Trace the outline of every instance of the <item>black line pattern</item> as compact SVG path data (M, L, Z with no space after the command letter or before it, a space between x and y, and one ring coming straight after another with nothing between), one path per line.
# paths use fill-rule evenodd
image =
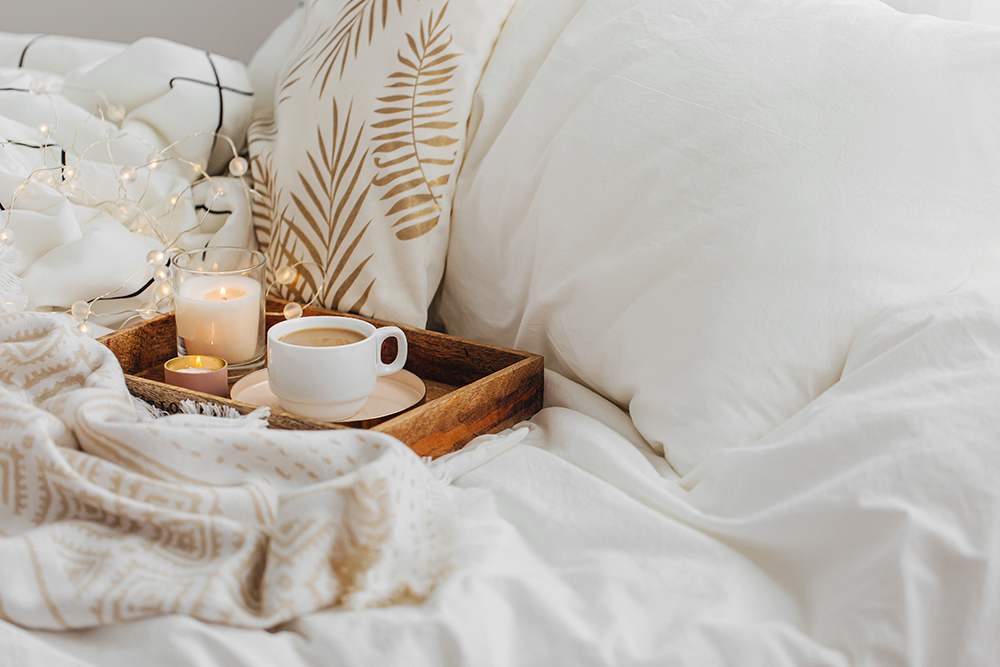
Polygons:
M150 278L144 285L135 291L129 294L110 297L95 297L89 300L88 303L93 303L98 300L105 301L121 300L135 297L140 295L154 283L154 279Z
M21 147L41 150L47 148L62 148L59 144L49 143L44 144L23 142L14 140L0 140L0 145L13 145ZM65 165L65 156L63 156L63 161Z
M229 86L223 84L211 53L205 50L205 55L213 74L214 81L205 81L195 78L180 76L174 77L169 80L169 87L173 90L175 82L182 81L211 87L216 89L218 97L218 118L209 155L213 154L218 142L218 135L224 123L225 113L225 102L224 93L229 92L245 96L253 96L253 92L243 90Z
M218 140L218 134L222 128L224 120L224 92L220 78L217 69L210 53L206 51L205 54L212 70L218 95L219 111L217 126L213 135L212 145L208 155L211 155L214 153Z
M88 303L93 303L99 299L102 301L108 301L128 299L138 296L150 287L155 283L155 278L150 278L147 282L135 291L129 294L110 297L96 297L88 300ZM170 267L172 262L172 257L168 257L165 266Z
M46 37L47 35L41 34L34 37L26 44L22 50L18 63L17 68L23 68L24 64L25 57L29 48L38 40L43 37Z
M177 76L170 79L169 86L173 90L175 81L182 81L215 87L217 85L210 82L204 81L190 77ZM231 92L245 96L253 96L253 91L247 91L237 88L225 85L220 85L221 89L227 92Z
M234 211L226 210L214 210L203 204L199 204L194 207L196 211L204 211L211 214L222 215L232 215Z

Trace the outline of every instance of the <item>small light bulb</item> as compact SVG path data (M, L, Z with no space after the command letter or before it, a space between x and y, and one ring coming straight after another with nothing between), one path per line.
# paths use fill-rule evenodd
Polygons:
M50 128L48 124L44 123L40 123L38 126L38 130L39 134L46 135L50 132Z
M150 250L146 256L147 265L163 265L166 261L166 255L164 251L158 250Z
M94 328L86 322L81 322L77 327L77 329L80 333L89 337L94 337L95 333L96 333Z
M108 105L106 115L107 119L117 122L123 120L126 114L126 109L121 103L113 103Z
M180 200L180 195L176 194L174 194L169 198L169 202L171 206L172 207L176 206Z
M154 309L148 308L143 308L138 311L139 316L144 320L150 320L158 314Z
M158 151L153 151L146 158L148 168L151 170L156 170L163 166L166 159L163 154Z
M283 314L286 320L296 319L302 316L303 312L303 308L299 303L291 302L284 306L283 310Z
M33 95L40 95L45 93L47 89L46 83L40 79L33 79L29 84L28 88L30 93Z
M15 234L13 230L8 228L9 229L0 230L0 241L9 245L13 244L15 240Z
M239 177L244 175L248 172L249 165L247 160L240 156L236 156L229 163L229 172L234 176Z
M75 167L70 166L66 166L62 168L62 178L63 182L68 182L73 181L77 179L79 175L79 170Z
M131 222L135 217L138 211L138 205L133 201L125 199L120 201L115 207L113 213L114 217L120 222L124 224Z
M52 174L48 171L39 170L33 171L30 177L32 181L40 184L49 186L53 185L54 181Z
M172 275L170 268L163 266L157 266L153 273L154 279L161 282L165 282L170 280Z
M120 170L119 175L123 182L133 182L136 178L136 169L130 165L126 165Z
M168 282L161 282L157 283L154 283L154 297L157 301L172 296L174 291L172 285Z
M78 300L71 305L71 315L76 319L80 321L85 321L86 319L91 313L90 305L86 301Z
M287 266L279 268L275 277L276 282L281 285L288 285L295 281L297 277L297 271L292 267Z
M225 182L216 182L213 188L213 192L215 196L220 197L226 195L228 190Z

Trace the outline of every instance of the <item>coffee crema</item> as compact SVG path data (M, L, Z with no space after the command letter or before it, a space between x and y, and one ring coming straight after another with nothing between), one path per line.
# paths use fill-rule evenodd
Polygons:
M312 347L330 347L346 345L362 341L367 336L354 330L337 327L317 327L294 331L282 336L277 340L293 345Z

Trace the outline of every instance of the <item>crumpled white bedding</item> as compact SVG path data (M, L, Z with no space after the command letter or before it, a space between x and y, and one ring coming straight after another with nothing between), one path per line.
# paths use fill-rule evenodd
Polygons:
M244 64L167 40L147 38L128 45L49 35L32 36L0 33L0 209L0 232L14 235L13 252L0 238L0 278L10 272L19 279L0 282L0 307L67 311L74 301L106 296L113 299L94 305L92 322L116 327L138 310L163 306L152 288L153 266L147 266L147 254L173 246L185 249L209 244L246 246L253 242L249 195L239 178L231 177L227 166L243 145L252 105L252 88Z
M178 615L74 633L31 633L0 625L0 653L14 664L159 665L700 665L993 665L1000 648L1000 463L1000 270L994 257L953 294L914 302L885 312L856 339L840 382L753 446L715 453L681 480L639 439L625 414L581 387L550 373L547 379L547 407L526 425L481 440L435 464L456 477L451 492L461 511L462 544L456 571L421 605L310 614L268 633L209 626Z

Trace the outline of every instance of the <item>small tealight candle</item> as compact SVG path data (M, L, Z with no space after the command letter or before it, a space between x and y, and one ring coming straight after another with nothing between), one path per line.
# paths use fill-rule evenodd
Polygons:
M226 361L218 357L201 355L187 355L168 360L164 365L164 375L166 383L176 386L222 397L228 397L228 370Z

